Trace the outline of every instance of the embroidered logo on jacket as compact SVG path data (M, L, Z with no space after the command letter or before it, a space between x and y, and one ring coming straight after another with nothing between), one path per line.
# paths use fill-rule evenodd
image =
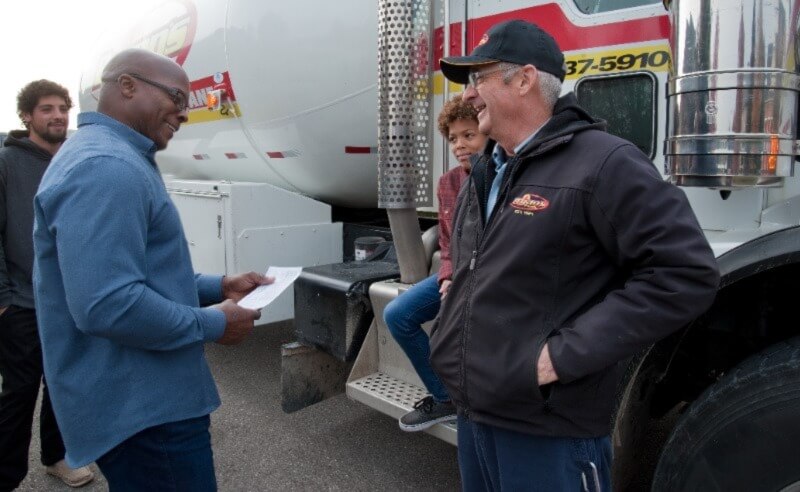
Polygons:
M533 194L528 193L516 198L511 202L511 207L515 209L515 213L519 214L520 213L527 215L533 215L534 212L539 212L549 207L549 201L543 197Z

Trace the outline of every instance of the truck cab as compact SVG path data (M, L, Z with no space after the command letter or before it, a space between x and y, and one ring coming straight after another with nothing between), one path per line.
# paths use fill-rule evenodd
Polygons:
M595 116L608 121L608 131L631 141L650 157L663 175L684 190L718 259L723 280L715 304L693 323L633 358L618 392L613 436L615 489L622 490L797 490L800 474L792 450L800 432L796 417L800 409L800 331L790 320L791 288L800 270L800 179L796 176L798 87L796 48L800 1L701 2L637 0L510 1L381 3L379 67L392 67L379 78L379 107L399 109L397 114L379 115L379 181L401 187L400 199L395 195L380 198L388 211L421 209L418 197L431 187L431 178L449 167L446 144L434 137L429 124L445 100L463 88L444 80L438 66L438 58L470 52L488 27L504 19L519 18L534 22L553 34L566 56L567 76L561 93L574 91L580 104ZM436 267L420 244L410 245L405 258L416 256L416 276L401 270L401 279L367 281L372 320L356 355L347 361L346 395L396 419L427 394L413 368L382 322L385 305ZM439 424L426 431L455 445L457 430L453 424ZM395 151L409 135L408 172L397 171ZM406 65L383 54L395 48L388 40L404 38ZM418 234L418 230L397 228L393 223L392 232L404 238ZM405 101L396 81L407 84ZM390 124L399 121L406 126L401 131ZM429 66L419 67L430 51ZM411 19L406 23L393 23L396 18Z

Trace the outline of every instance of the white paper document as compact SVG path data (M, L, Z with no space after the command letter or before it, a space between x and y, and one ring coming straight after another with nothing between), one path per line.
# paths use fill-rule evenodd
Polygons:
M278 267L270 266L264 275L275 278L274 283L267 285L263 285L258 287L252 292L239 301L238 304L242 307L250 309L262 309L271 303L288 287L298 278L302 271L302 267Z

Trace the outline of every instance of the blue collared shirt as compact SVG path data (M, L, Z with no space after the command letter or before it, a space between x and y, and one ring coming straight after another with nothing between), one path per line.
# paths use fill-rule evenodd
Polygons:
M222 311L198 306L221 300L221 277L195 276L179 216L168 194L154 160L155 143L129 127L101 113L81 113L78 118L79 130L62 146L44 176L34 202L34 292L48 388L65 445L68 465L75 467L88 464L134 434L152 426L206 415L219 406L219 397L204 355L204 343L218 339L224 333L225 317Z

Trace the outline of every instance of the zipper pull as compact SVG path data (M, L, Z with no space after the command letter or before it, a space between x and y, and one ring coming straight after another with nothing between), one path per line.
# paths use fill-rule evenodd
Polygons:
M476 262L477 253L477 249L472 252L472 257L470 261L469 271L470 270L474 270Z

